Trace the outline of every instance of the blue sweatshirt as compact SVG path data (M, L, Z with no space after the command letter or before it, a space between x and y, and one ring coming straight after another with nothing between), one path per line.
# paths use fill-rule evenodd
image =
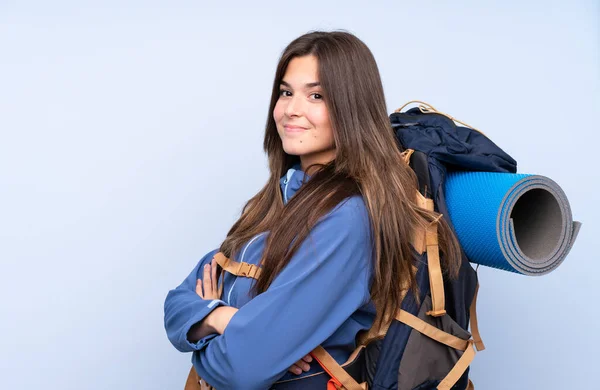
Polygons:
M264 293L252 298L250 291L254 280L225 273L222 300L203 300L195 292L196 280L202 277L202 267L211 261L217 249L208 252L179 286L168 293L164 306L164 323L168 338L178 351L187 352L193 351L192 362L200 377L217 389L268 389L275 381L299 377L286 370L320 344L341 364L345 362L356 346L355 337L359 331L369 329L373 323L375 312L369 293L373 270L372 239L367 209L361 196L356 195L343 201L318 221L289 262ZM191 327L221 304L238 308L222 335L211 334L195 343L190 343L186 336ZM233 258L237 261L258 264L265 246L266 231L250 239ZM285 204L309 177L297 165L279 180ZM323 371L314 360L309 371L301 376Z

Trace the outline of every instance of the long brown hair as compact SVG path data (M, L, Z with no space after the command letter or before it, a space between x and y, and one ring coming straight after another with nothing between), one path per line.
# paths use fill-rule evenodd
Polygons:
M414 259L411 247L412 233L435 219L438 214L416 207L417 180L413 171L402 159L400 146L397 142L388 117L382 84L376 61L367 46L353 34L343 31L324 32L314 31L301 36L290 43L283 52L277 66L267 118L264 147L269 162L270 176L265 186L247 202L238 221L233 225L220 249L227 257L237 252L250 238L261 232L269 231L262 259L262 273L254 288L255 293L264 292L279 272L284 268L316 222L345 198L357 194L362 195L369 213L374 240L373 247L374 270L371 297L377 310L375 329L389 325L404 296L401 286L409 286L416 291L416 281L412 269ZM284 152L272 113L279 96L280 84L291 58L314 54L318 61L318 73L335 140L336 156L330 163L320 166L316 173L303 185L284 207L279 180L299 159ZM444 268L452 277L457 275L460 263L459 245L444 219L439 224L440 248L444 255Z

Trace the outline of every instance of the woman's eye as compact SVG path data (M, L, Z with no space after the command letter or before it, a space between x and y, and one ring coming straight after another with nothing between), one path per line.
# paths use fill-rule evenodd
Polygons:
M320 94L318 93L314 93L310 95L313 96L314 96L315 99L321 99L324 97Z
M290 93L290 91L284 90L280 90L279 93L280 96L288 96L290 95L285 95L286 93Z

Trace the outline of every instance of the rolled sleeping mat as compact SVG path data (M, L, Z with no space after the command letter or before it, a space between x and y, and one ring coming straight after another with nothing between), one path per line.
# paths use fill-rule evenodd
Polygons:
M564 191L551 179L538 175L483 172L449 172L445 184L445 195L449 216L461 245L470 262L526 275L542 275L550 272L558 267L566 257L573 245L582 223L573 220L570 206Z

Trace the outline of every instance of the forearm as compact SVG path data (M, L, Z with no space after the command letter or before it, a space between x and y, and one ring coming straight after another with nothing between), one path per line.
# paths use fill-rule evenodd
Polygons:
M191 358L199 376L215 388L222 389L267 389L286 373L291 366L327 340L359 309L369 302L373 260L372 255L371 235L368 212L358 196L344 202L316 224L287 264L275 278L267 290L255 296L240 309L231 319L223 333L213 338ZM332 277L336 279L335 283L330 282Z
M211 312L206 318L192 326L187 335L188 340L192 343L195 343L199 340L213 333L219 334L223 334L232 317L239 310L235 308L227 306L220 306Z
M168 339L173 344L175 348L181 352L189 352L198 350L204 347L205 343L201 342L196 343L192 343L188 340L188 336L192 327L203 320L213 311L219 307L227 304L225 302L215 299L203 299L196 293L197 281L202 272L202 267L208 264L218 250L215 249L204 256L185 279L177 288L170 290L165 299L164 308L164 324Z

